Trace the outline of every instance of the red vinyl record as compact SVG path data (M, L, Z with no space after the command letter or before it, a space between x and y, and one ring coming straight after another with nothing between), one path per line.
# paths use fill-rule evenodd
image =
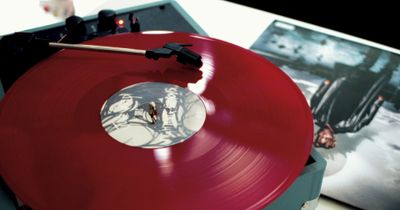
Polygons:
M13 85L1 102L0 117L0 165L1 175L10 187L23 202L35 209L228 209L263 208L283 193L294 181L303 169L311 150L313 134L312 116L304 96L290 78L266 59L240 47L218 40L193 34L179 33L147 33L143 32L114 35L90 40L86 44L145 49L156 49L169 42L193 44L188 48L202 56L203 66L198 70L177 62L172 58L153 61L141 56L72 50L62 50L32 68Z

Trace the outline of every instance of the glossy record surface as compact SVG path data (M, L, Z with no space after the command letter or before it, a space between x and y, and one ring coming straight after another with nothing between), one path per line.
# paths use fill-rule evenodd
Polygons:
M194 45L191 49L202 55L204 65L198 73L172 59L149 60L140 56L69 50L64 50L37 65L16 82L1 102L0 117L0 168L2 176L21 200L35 209L237 209L264 207L284 192L301 172L311 149L313 131L311 114L303 96L296 86L283 72L260 56L241 48L219 40L182 33L150 34L133 34L129 33L96 39L86 43L122 47L149 49L161 47L167 42L189 43ZM185 142L169 147L158 149L144 149L128 146L118 142L106 133L100 121L100 110L105 100L120 89L141 82L161 82L174 84L187 88L201 97L207 109L207 116L202 129Z

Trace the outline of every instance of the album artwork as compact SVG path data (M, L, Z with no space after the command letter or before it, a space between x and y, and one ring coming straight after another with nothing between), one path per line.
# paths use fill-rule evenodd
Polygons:
M327 166L324 176L321 194L363 209L398 209L400 205L400 69L400 56L387 51L294 25L289 23L276 20L267 28L252 46L252 50L266 58L281 68L299 87L307 99L313 114L315 126L314 135L314 146L327 161Z

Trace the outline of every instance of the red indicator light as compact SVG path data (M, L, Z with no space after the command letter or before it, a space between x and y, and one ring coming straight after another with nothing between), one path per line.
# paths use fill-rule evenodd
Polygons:
M125 26L124 25L124 20L121 19L117 21L117 24L121 27Z

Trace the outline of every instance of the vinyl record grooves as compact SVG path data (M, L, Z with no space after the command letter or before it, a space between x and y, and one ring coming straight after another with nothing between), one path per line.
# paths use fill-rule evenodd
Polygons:
M145 49L158 48L168 42L187 43L194 45L190 49L203 56L203 65L199 72L172 59L149 60L139 56L70 50L64 50L35 66L15 83L1 102L0 119L0 160L1 174L19 198L34 209L230 209L263 208L284 192L300 173L310 153L313 134L312 118L306 101L296 86L284 73L263 58L249 51L225 42L197 35L173 32L160 34L133 33L116 35L96 39L86 43L112 46ZM113 95L127 87L145 83L170 84L172 89L184 89L182 94L194 94L193 98L188 97L187 101L194 101L197 96L205 108L204 123L192 126L190 119L182 123L199 129L171 146L142 148L121 143L109 134L102 123L101 112ZM130 103L136 107L134 117L140 116L143 122L151 120L151 115L140 113L148 105ZM196 120L202 118L197 109L193 113ZM145 130L157 123L151 123L137 129ZM158 102L152 104L155 108L166 106ZM179 105L189 109L185 101ZM129 100L140 100L132 96Z

